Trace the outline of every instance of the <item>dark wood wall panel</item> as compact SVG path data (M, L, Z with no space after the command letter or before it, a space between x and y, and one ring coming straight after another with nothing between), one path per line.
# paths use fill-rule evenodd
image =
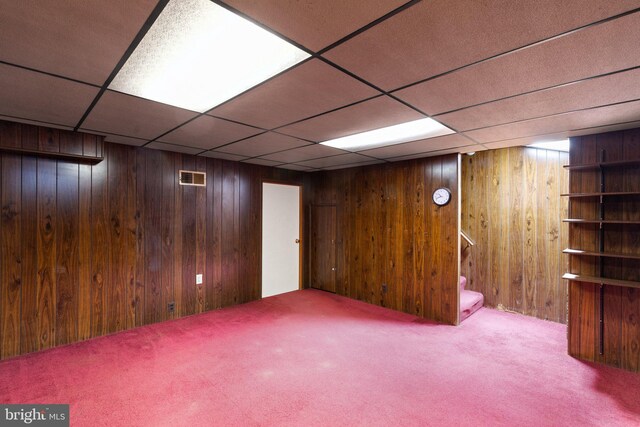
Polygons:
M38 341L38 299L37 244L37 162L35 158L22 157L22 172L21 180L22 190L21 199L22 221L20 234L22 239L22 263L21 322L20 353L35 351L39 348Z
M2 323L1 357L9 357L19 353L20 349L20 313L22 280L21 257L22 248L20 239L16 238L21 232L21 178L20 174L21 158L17 156L8 155L3 157L0 167L0 174L2 181L1 189L2 193L1 201L2 205L2 231L0 235L0 256L3 261L2 269L0 274L2 282L6 284L0 294L2 298L0 311Z
M191 244L183 239L182 256L182 282L182 309L183 313L197 313L196 304L196 286L195 282L196 268L196 247L197 243L196 226L196 193L199 188L190 186L182 186L180 189L182 196L181 204L183 209L182 218L181 230L183 237L190 236ZM182 166L185 170L195 170L195 158L190 157L183 159Z
M111 259L109 225L108 192L108 159L92 167L91 184L91 225L88 234L91 240L91 336L93 337L105 334L107 330L107 314L106 310L108 286L110 282L110 269ZM55 175L50 178L55 180Z
M603 312L600 303L600 285L583 282L571 282L569 289L569 315L568 340L569 354L578 358L602 363L640 373L640 289L627 287L603 286ZM593 164L601 160L600 156L604 149L605 161L640 160L640 128L623 131L572 138L570 161L571 165ZM599 224L574 224L569 230L569 241L572 248L599 252L600 243L604 243L604 252L640 255L640 226L604 225L604 240L600 242ZM640 192L640 167L636 165L607 168L602 173L599 169L570 170L570 192L599 192L600 174L605 173L605 191ZM605 220L640 220L640 196L618 197L605 198L604 210ZM637 259L607 258L603 258L603 277L640 282L640 263ZM569 217L595 219L599 218L599 201L595 198L572 198ZM589 276L601 276L597 257L571 256L569 272ZM603 321L603 335L600 331L601 317Z
M173 226L174 232L173 249L172 253L173 257L173 261L171 266L173 269L173 296L175 304L175 311L172 316L177 318L182 316L183 310L182 302L183 286L182 266L183 248L182 217L183 207L182 198L183 194L179 187L179 178L174 174L174 197ZM175 170L180 170L183 168L181 155L175 154L172 157Z
M467 288L484 293L486 306L501 308L566 324L566 311L567 299L566 282L560 278L567 268L568 257L560 253L566 244L566 227L561 221L568 202L559 195L568 191L568 173L561 167L568 162L568 154L560 152L521 147L479 152L472 156L463 156L461 188L462 196L462 228L477 244L462 251L461 274L467 277Z
M144 286L145 290L144 305L144 323L148 324L165 320L166 316L162 306L161 256L162 245L161 247L162 189L162 157L164 153L157 151L147 153L146 158L144 181L144 215L141 227L144 238L144 259L145 273Z
M38 326L37 331L39 350L55 346L56 302L56 247L55 243L56 235L55 225L56 215L56 162L48 159L38 159L37 164L37 222L38 226L37 239L37 297L38 303L37 320Z
M77 341L78 337L77 323L78 315L79 251L79 223L78 200L78 165L74 164L59 162L57 166L56 234L56 281L57 285L56 324L56 346Z
M303 185L303 176L297 172L107 143L97 136L0 121L0 146L36 149L79 155L104 156L104 160L93 166L79 160L61 160L4 152L0 153L0 200L2 208L0 235L0 359L153 323L257 299L261 296L260 237L262 182L266 180ZM177 176L180 168L207 172L207 187L179 186ZM203 285L196 285L195 273L203 274ZM175 302L175 312L167 310L170 302Z
M106 152L108 159L108 194L107 198L109 239L108 249L111 261L109 271L111 286L107 286L107 333L117 332L126 328L126 284L128 280L129 271L126 256L126 228L128 215L126 199L128 186L126 170L127 166L127 156L126 147L118 145L111 145Z
M458 160L457 154L378 166L315 173L308 178L310 190L305 198L308 204L336 205L336 293L356 299L450 324L458 323L458 274L459 270L458 243ZM446 186L452 190L452 201L448 206L438 208L431 201L432 192L439 186Z
M162 267L160 281L162 285L160 306L163 314L163 319L170 319L175 317L176 311L169 312L166 308L170 302L175 302L174 285L175 271L174 273L175 264L173 261L173 252L176 247L174 243L175 233L174 227L175 219L172 215L174 214L176 205L176 198L175 194L178 183L177 175L173 173L175 170L175 160L176 154L163 152L161 169L162 173L162 196L160 208L161 222L160 226L161 230L160 236L161 242L161 263Z

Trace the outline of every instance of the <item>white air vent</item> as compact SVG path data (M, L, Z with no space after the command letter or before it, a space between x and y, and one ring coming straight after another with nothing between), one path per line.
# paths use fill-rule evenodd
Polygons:
M179 181L180 185L197 186L206 186L206 173L193 171L179 170Z

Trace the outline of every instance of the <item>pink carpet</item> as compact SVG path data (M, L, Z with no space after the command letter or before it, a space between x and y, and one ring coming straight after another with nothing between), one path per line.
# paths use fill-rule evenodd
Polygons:
M458 328L428 323L418 318L314 290L305 290L273 297L240 306L137 329L85 342L0 362L0 403L71 403L71 426L209 426L213 425L362 426L465 426L469 425L554 426L640 426L640 375L576 360L566 355L566 330L563 325L482 308Z

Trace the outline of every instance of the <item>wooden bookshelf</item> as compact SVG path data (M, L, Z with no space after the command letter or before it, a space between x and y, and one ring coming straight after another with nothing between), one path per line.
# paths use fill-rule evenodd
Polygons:
M605 168L615 167L632 166L636 166L640 165L640 160L619 160L621 161L602 162L598 162L589 164L575 165L565 165L564 168L572 171L587 170L591 170Z
M561 194L562 197L577 198L583 198L581 197L587 198L591 197L622 196L640 196L640 192L595 192L591 193L569 193Z
M583 282L606 285L610 285L614 286L623 287L640 288L640 282L625 280L614 279L601 277L590 276L578 274L565 273L562 277L567 280L579 282Z
M631 225L640 225L640 220L610 220L588 219L569 218L561 220L567 223L588 224L610 224Z
M613 253L607 252L600 252L579 250L578 249L567 248L563 250L563 253L580 256L590 256L601 257L612 258L633 259L640 260L640 255L632 254Z

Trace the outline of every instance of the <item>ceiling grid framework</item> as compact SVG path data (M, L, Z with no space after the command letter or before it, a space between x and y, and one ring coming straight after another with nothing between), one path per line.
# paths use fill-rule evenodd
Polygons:
M478 2L474 0L354 0L347 2L280 0L247 1L241 0L213 1L279 36L309 54L309 58L205 112L187 110L112 90L108 87L169 1L150 0L101 2L96 0L58 4L26 0L19 2L0 0L0 118L104 135L111 142L304 171L327 170L453 153L463 153L640 126L640 0L603 1L595 0L513 0ZM346 151L318 144L325 141L430 116L457 133L377 148Z

